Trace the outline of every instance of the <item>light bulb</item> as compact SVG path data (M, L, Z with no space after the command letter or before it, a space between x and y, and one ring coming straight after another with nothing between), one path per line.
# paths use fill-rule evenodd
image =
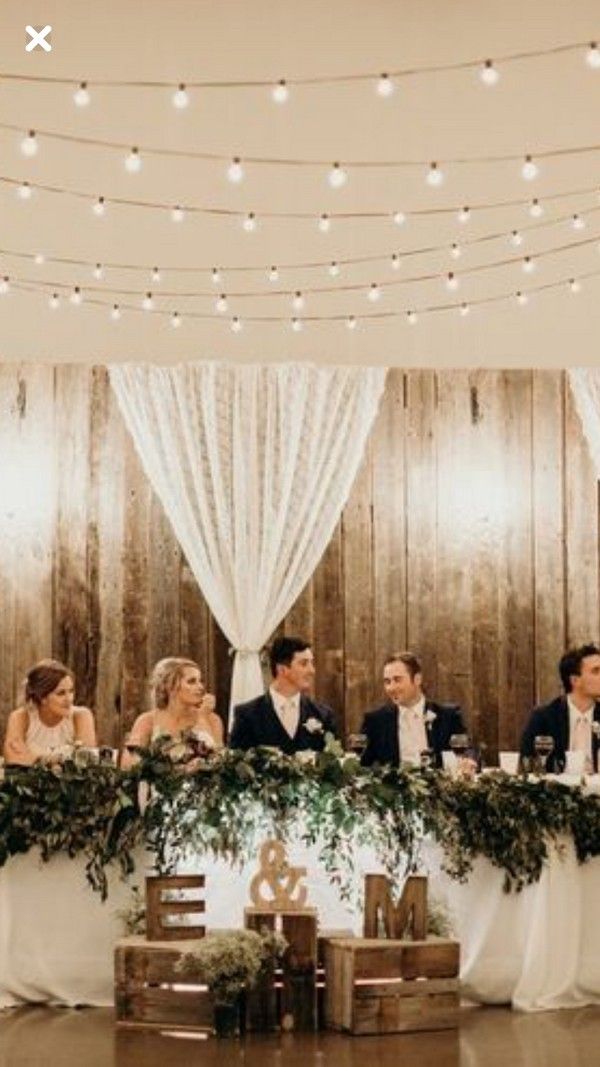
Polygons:
M380 299L381 295L381 291L379 287L376 283L371 283L370 287L367 294L368 299L372 302L376 302Z
M463 318L464 317L469 314L470 310L470 306L466 303L462 303L460 309L460 314Z
M162 278L161 272L160 272L159 268L155 266L152 272L152 281L156 283L160 283Z
M509 238L512 245L516 247L521 245L523 242L523 237L521 233L517 230L513 230Z
M73 99L76 106L83 109L89 105L91 98L87 85L87 82L83 81L79 86L73 95Z
M459 279L453 272L449 272L446 277L446 285L447 289L451 291L455 291L459 286Z
M214 284L218 284L221 280L221 274L217 268L213 268L211 275L213 285Z
M406 217L405 213L401 211L396 211L393 216L393 220L396 225L402 226L406 221Z
M458 221L462 224L467 223L470 219L471 214L469 206L465 206L458 212L457 217Z
M221 294L217 300L215 304L215 310L220 314L226 313L228 306L227 299L225 294Z
M519 306L525 306L528 302L529 298L527 293L522 292L518 291L516 295L516 299Z
M531 217L536 218L541 217L544 213L544 209L542 205L537 198L534 198L531 203L529 207L529 213Z
M48 306L53 310L57 310L60 305L60 299L57 293L53 293L51 297L49 298L48 302Z
M25 181L18 186L16 191L19 198L23 200L27 200L31 199L32 195L32 191L31 187L29 183Z
M526 256L523 261L522 268L525 273L533 273L536 268L536 264L534 260L530 256Z
M318 224L319 231L323 233L329 232L331 227L331 220L327 214L322 214L319 219Z
M303 295L300 291L296 291L292 300L292 305L294 309L299 311L303 309L305 302Z
M410 309L407 313L407 319L409 324L413 325L417 323L418 319L417 313Z
M571 279L569 282L570 291L575 294L581 292L581 282L577 279Z
M281 104L286 102L289 98L289 90L285 79L280 79L278 83L272 88L272 97L275 102Z
M101 195L94 203L92 207L92 211L97 217L101 217L105 214L106 208L105 198Z
M45 256L41 253L37 253L34 258L34 260L35 264L39 266L44 264L45 262Z
M237 317L233 317L231 324L231 330L235 333L241 332L242 328L242 321Z
M530 181L535 179L539 173L539 168L530 155L527 155L523 164L521 172L524 179Z
M76 286L71 293L69 298L71 303L75 306L81 305L83 298L80 288Z
M328 174L328 179L329 185L333 188L341 188L347 183L347 174L339 162L334 162Z
M102 280L104 276L104 270L101 264L97 263L93 271L93 275L96 280Z
M432 187L438 187L444 182L444 174L436 162L432 162L426 176L426 183Z
M335 277L339 276L340 272L340 268L337 262L333 261L329 266L328 270L331 277Z
M27 157L32 157L37 154L39 146L35 131L30 130L26 136L21 142L21 153Z
M181 206L177 205L172 209L171 213L171 217L174 222L182 222L185 217L185 211Z
M488 86L493 86L498 83L500 76L492 61L488 59L479 70L479 75L482 82Z
M142 161L137 147L132 147L132 148L129 154L125 159L125 169L130 173L136 173L140 171L142 166Z
M243 168L239 157L234 157L227 170L227 177L230 182L234 184L238 184L243 180L244 174Z
M593 69L600 69L600 52L596 42L591 42L586 54L586 63Z
M462 250L460 246L455 242L451 245L450 254L452 258L457 259L462 255Z
M247 232L254 232L257 227L257 222L254 213L250 212L244 217L242 224L243 229Z
M379 78L377 85L377 93L384 98L389 98L394 93L395 85L394 81L390 78L388 74L384 73Z
M144 311L152 311L154 308L154 303L153 298L151 292L147 292L142 302L142 307Z
M394 270L399 270L401 267L401 260L400 256L396 253L394 253L391 258L391 265Z
M270 282L274 282L278 281L279 277L279 272L276 266L272 266L269 272L268 279Z
M112 321L118 321L121 317L121 312L120 308L118 304L114 304L110 312L110 317Z
M292 330L295 332L299 332L303 329L303 325L302 320L296 318L292 318L291 323Z
M0 294L4 295L9 292L10 285L9 282L9 277L6 275L0 279Z
M184 110L189 106L190 98L184 83L180 83L172 98L173 106L178 110Z
M180 314L176 311L174 311L170 318L170 324L172 328L179 328L181 324L181 318Z
M571 222L573 230L581 230L585 229L586 225L585 221L582 217L577 214L573 214Z
M346 325L349 330L355 330L357 323L355 316L351 315L346 320Z

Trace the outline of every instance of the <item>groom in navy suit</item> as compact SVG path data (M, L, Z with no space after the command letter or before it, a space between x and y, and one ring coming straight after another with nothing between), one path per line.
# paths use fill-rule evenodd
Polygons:
M532 758L535 751L535 737L541 735L552 736L555 748L545 763L549 771L564 771L567 750L578 750L584 752L584 764L590 772L599 767L600 733L600 647L590 643L567 651L559 661L558 668L565 694L533 710L523 732L521 743L521 756Z
M337 734L331 710L316 702L308 695L313 683L315 672L313 655L309 643L299 638L284 637L275 639L270 651L270 666L273 680L267 693L233 708L233 726L228 746L235 749L249 749L260 745L275 747L289 755L305 750L322 751L327 733Z
M419 764L422 751L432 751L435 764L441 767L443 751L449 749L450 737L454 734L464 734L465 730L460 706L452 704L440 704L429 699L423 694L421 664L412 652L399 652L389 656L384 665L382 680L387 703L365 714L362 731L368 742L361 758L364 765L391 763L396 766L404 762Z

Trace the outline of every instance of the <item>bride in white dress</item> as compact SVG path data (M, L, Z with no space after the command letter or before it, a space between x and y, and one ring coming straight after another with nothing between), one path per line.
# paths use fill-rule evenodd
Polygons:
M37 663L27 674L25 685L25 704L11 712L8 720L4 748L4 756L7 763L29 766L77 742L87 747L96 747L96 734L92 712L87 708L74 706L74 678L70 670L60 662L49 658Z
M121 764L125 769L135 762L135 755L128 751L129 746L147 747L153 739L165 735L177 740L185 733L192 732L197 740L203 742L209 748L220 748L223 743L223 722L214 710L215 700L213 696L205 692L200 667L193 661L178 657L169 657L159 661L154 667L151 682L153 709L138 716L127 739Z

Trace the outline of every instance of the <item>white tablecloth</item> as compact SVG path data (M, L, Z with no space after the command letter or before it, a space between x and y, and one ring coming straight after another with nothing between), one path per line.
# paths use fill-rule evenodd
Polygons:
M511 1003L522 1011L600 1004L600 925L597 920L597 903L600 898L600 857L580 867L570 842L565 842L564 856L553 855L539 882L516 894L502 891L503 874L484 859L478 860L466 885L454 883L441 872L437 850L425 849L432 895L448 904L461 945L461 975L466 996L480 1003ZM0 1008L24 1001L107 1006L113 1003L113 944L124 933L117 912L130 904L130 887L121 882L116 872L111 874L108 900L103 903L86 883L82 861L60 856L43 865L33 853L11 859L0 872ZM206 924L209 929L243 925L243 908L249 902L248 885L256 866L239 871L211 861L193 865L206 873ZM361 932L361 911L343 905L312 853L300 847L290 850L290 861L308 866L309 903L318 908L321 928ZM359 880L366 871L378 869L366 853L357 865ZM134 879L142 880L144 861L142 856Z

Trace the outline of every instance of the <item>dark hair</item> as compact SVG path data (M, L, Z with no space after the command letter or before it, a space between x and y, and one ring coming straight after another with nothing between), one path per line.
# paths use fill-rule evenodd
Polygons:
M290 666L293 658L296 653L305 651L311 647L310 642L297 637L280 637L275 639L269 651L269 661L271 673L275 679L277 675L277 665L283 665Z
M390 654L385 660L383 664L384 668L388 665L395 662L401 662L407 667L412 681L417 673L422 673L421 665L416 655L409 651L402 651L396 653Z
M582 661L589 656L600 655L600 649L595 644L589 643L573 649L568 650L562 657L559 662L558 668L565 693L570 693L572 688L571 681L571 676L575 675L580 677Z
M29 671L25 680L25 700L33 702L38 708L43 700L55 690L64 677L70 677L74 682L74 676L70 669L60 662L53 659L44 659L35 664Z

